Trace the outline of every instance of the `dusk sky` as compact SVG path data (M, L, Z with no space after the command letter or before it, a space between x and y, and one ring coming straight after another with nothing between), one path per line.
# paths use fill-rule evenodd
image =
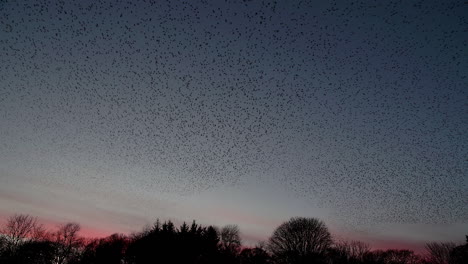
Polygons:
M375 247L408 247L419 250L426 241L463 241L468 231L468 5L465 1L254 1L158 1L37 1L3 0L0 7L0 221L15 213L32 214L48 225L71 221L81 223L84 234L102 236L117 232L138 231L158 218L178 222L196 220L202 224L239 225L245 244L251 244L268 239L275 227L294 216L317 217L325 222L335 237L363 240Z

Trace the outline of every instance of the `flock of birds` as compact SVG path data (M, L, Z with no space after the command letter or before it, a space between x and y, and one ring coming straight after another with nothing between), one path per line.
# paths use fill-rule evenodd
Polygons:
M126 189L187 195L222 186L241 184L252 176L259 181L272 181L321 206L333 209L337 217L352 226L367 225L374 223L431 223L456 222L468 219L467 143L468 5L459 1L246 1L113 1L7 1L0 2L0 157L0 167L12 158L14 166L31 167L31 172L43 171L45 181L73 184L111 184Z

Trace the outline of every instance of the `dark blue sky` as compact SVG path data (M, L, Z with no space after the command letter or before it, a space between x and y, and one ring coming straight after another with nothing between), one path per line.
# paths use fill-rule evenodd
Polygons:
M468 5L462 1L1 1L0 7L0 210L3 215L19 211L39 215L45 219L77 219L96 229L110 227L132 230L159 217L180 220L198 219L218 225L236 222L251 240L266 238L277 224L295 215L323 218L338 233L371 241L390 240L411 243L434 239L456 240L468 226L467 133Z

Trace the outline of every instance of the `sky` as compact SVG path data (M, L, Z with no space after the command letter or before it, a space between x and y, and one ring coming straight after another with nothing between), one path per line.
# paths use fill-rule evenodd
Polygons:
M403 247L418 249L427 241L462 241L468 229L468 106L468 5L463 1L170 1L21 1L3 0L0 7L0 220L16 213L32 214L49 226L72 220L82 225L84 235L103 236L116 232L135 233L158 218L177 222L196 220L203 224L239 224L244 242L251 245L268 238L278 225L296 215L323 219L336 239L357 239L370 243L374 248Z

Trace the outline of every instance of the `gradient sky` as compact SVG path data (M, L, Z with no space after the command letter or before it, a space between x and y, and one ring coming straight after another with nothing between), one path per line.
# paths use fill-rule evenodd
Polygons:
M7 1L0 2L0 219L17 212L36 215L48 225L66 221L80 222L89 236L137 231L157 218L220 225L239 224L245 242L252 243L268 238L276 226L294 216L317 217L325 221L337 238L365 240L375 247L409 247L417 249L426 241L462 241L468 229L468 110L468 5L462 1L59 1Z

